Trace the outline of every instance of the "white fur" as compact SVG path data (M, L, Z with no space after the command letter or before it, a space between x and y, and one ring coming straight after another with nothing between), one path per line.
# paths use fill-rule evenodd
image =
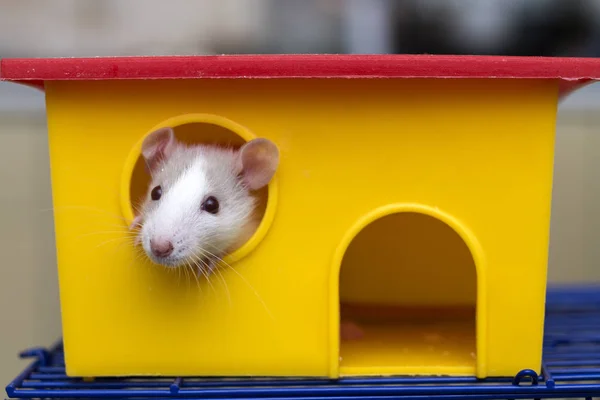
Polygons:
M142 154L151 173L152 181L138 217L134 220L133 227L141 226L139 237L145 252L155 263L173 267L186 266L210 269L228 253L238 248L250 238L258 226L260 219L256 212L257 202L254 191L268 184L279 164L279 154L276 145L265 139L254 139L238 149L206 145L187 146L175 141L173 129L165 128L151 133L142 144ZM150 241L161 245L172 244L172 251L167 257L155 257L150 246ZM203 204L209 196L215 197L219 203L219 211L212 213L203 209ZM156 185L162 186L162 196L153 201L151 194Z
M140 233L142 245L148 257L156 263L173 267L187 264L208 266L208 259L220 258L232 247L246 241L257 226L254 216L255 200L239 181L236 174L234 152L223 151L183 148L157 172L150 189L158 184L163 188L162 197L157 201L147 200L144 219ZM150 240L157 241L170 241L173 245L173 252L167 257L159 259L152 254ZM219 210L216 215L202 209L202 205L207 196L215 196L219 202ZM179 165L180 161L186 166Z
M182 259L189 259L193 250L193 244L190 238L190 234L193 230L192 226L197 226L200 221L198 216L201 212L201 204L208 190L208 184L204 170L204 160L198 156L189 167L184 170L171 187L164 191L156 209L147 217L141 233L142 237L142 244L148 256L153 257L150 247L150 239L167 240L174 244L174 250L171 256L160 262L174 265L179 263ZM214 225L218 222L213 218L204 217L202 223Z
M173 185L162 197L157 208L157 212L153 213L152 218L149 222L153 224L156 236L171 236L176 235L180 225L186 223L189 218L200 211L199 207L207 190L207 180L203 168L204 161L198 157L191 166L184 171Z

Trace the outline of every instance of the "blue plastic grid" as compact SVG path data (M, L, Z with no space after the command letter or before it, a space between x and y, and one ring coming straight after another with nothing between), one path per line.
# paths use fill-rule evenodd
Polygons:
M482 399L600 398L600 286L588 287L580 287L554 288L548 291L544 348L544 361L540 377L531 370L523 370L513 378L494 378L479 380L473 377L382 377L330 379L206 378L105 378L90 381L66 376L61 343L51 349L35 348L21 353L21 357L33 357L34 361L5 388L9 398L69 398L154 399L163 398L299 400L335 400L370 399L376 400L437 398L442 399Z

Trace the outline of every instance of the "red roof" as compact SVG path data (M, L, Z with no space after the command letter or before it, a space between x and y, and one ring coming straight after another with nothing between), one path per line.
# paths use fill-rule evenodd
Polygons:
M295 78L494 78L535 79L558 79L562 81L561 89L565 93L587 82L600 79L600 58L557 58L533 57L422 55L219 55L215 56L170 56L71 58L4 59L0 61L0 80L16 81L26 84L43 87L43 81L54 80L160 79L226 79L245 78L262 79Z

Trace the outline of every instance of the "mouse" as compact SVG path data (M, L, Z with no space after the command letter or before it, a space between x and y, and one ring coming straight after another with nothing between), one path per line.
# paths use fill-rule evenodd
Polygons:
M163 127L148 134L142 142L141 153L151 180L141 206L128 229L137 231L134 245L141 245L145 254L154 263L170 268L192 266L207 274L228 254L240 247L253 235L261 221L262 216L257 212L259 203L257 191L270 183L278 169L280 154L276 144L265 138L256 138L248 141L238 148L213 144L186 144L178 140L172 127Z
M280 156L278 147L270 140L263 138L252 139L237 149L231 147L205 144L190 145L177 141L173 127L164 127L149 133L142 142L141 153L151 180L141 205L128 229L137 231L134 245L141 245L148 258L156 264L171 268L190 265L203 274L209 274L226 255L240 247L253 235L261 221L258 209L257 191L270 183L278 169ZM353 321L342 320L340 326L341 340L356 340L362 338L364 333L360 326Z

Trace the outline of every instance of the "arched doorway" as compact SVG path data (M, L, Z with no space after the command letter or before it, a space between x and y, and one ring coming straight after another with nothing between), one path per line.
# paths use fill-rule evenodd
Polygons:
M339 269L337 293L337 312L344 324L349 322L359 329L352 338L340 338L336 362L339 375L478 375L484 362L483 345L483 317L481 281L481 253L476 241L458 221L436 209L418 205L390 205L371 213L356 224L339 247L335 260ZM333 330L339 335L339 328Z

